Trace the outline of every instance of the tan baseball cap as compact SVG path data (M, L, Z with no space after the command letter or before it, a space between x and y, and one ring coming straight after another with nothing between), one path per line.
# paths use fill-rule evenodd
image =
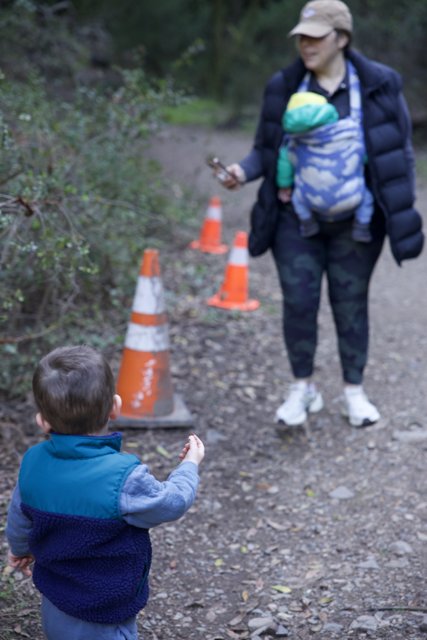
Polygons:
M321 38L327 35L335 29L343 30L351 34L353 27L353 22L351 13L347 5L339 0L312 0L305 5L302 10L300 15L299 22L294 29L290 31L289 36L304 35L315 38Z

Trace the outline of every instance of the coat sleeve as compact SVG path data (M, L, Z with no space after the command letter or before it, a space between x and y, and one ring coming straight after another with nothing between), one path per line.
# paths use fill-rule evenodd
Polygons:
M29 538L32 526L32 521L21 511L21 498L18 484L14 489L8 511L5 533L11 552L16 556L21 557L30 554L29 543Z
M263 171L262 162L262 154L260 142L262 128L261 123L259 123L255 137L254 145L249 154L239 163L245 173L247 182L250 182L255 180L262 176Z
M197 465L192 462L182 462L170 475L166 481L158 481L149 471L146 465L141 464L130 474L124 485L120 500L121 513L124 520L130 524L142 528L149 528L154 527L162 523L179 519L191 506L194 502L199 481Z
M270 104L271 96L278 92L280 93L282 81L282 76L281 72L276 72L269 80L264 90L261 108L257 127L254 140L253 146L250 153L239 163L245 172L246 176L248 182L255 180L265 175L265 170L263 156L263 150L266 144L265 135L266 127L269 128L269 121L271 117L269 105Z
M405 98L402 92L398 96L399 112L399 125L405 136L405 145L404 150L408 165L414 193L415 193L416 185L415 156L412 141L412 123L408 106Z

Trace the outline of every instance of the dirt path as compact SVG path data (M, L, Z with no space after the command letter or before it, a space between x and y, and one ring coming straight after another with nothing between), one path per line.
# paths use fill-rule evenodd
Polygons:
M421 640L427 638L426 561L427 525L426 457L427 445L427 385L425 365L427 354L427 305L424 297L427 255L398 269L386 248L380 261L371 289L371 354L365 385L384 415L380 423L366 430L352 430L339 413L340 376L332 319L326 302L322 305L316 372L327 406L304 428L278 432L271 420L291 378L281 339L281 299L270 255L250 261L250 295L262 301L259 311L243 314L222 312L205 306L205 299L220 287L227 257L210 256L184 248L199 232L199 223L193 232L177 228L177 241L182 248L160 256L171 324L172 371L176 387L196 418L196 429L207 445L198 500L184 520L152 531L153 563L150 604L139 619L143 640L270 638L312 639L383 638L389 640ZM208 152L220 155L227 162L239 159L249 150L250 138L230 132L208 132L185 129L163 132L153 141L152 152L169 176L171 198L181 197L200 207L200 225L210 196L221 195L223 202L223 238L230 244L237 229L248 229L247 214L258 185L251 185L234 194L220 190L203 162ZM126 449L138 453L157 476L165 478L176 462L185 434L185 430L126 431ZM7 631L0 631L0 639L20 638L28 632L37 640L41 637L37 619L38 597L28 582L18 587L27 616L17 621L16 612L4 609ZM419 205L427 214L426 192L420 192ZM2 484L11 487L14 478L8 477Z
M198 418L198 428L208 444L199 502L182 527L177 526L170 556L176 557L175 544L187 550L177 569L176 584L184 591L180 607L166 607L172 620L179 614L174 637L211 638L245 637L267 624L267 635L303 639L315 636L330 638L376 637L391 640L427 637L420 628L427 605L425 594L427 523L426 435L427 387L425 364L427 353L427 305L424 298L427 255L398 269L387 245L379 264L371 288L371 353L365 384L384 416L379 424L362 432L351 430L339 414L340 375L332 321L325 295L321 311L317 371L327 406L305 429L278 435L271 420L291 377L281 339L281 299L270 255L250 261L251 295L261 300L260 311L236 317L207 310L199 301L216 291L222 279L225 259L188 252L182 255L188 277L193 277L189 299L177 302L181 317L174 326L177 382ZM223 201L223 238L230 244L237 229L248 229L247 216L258 185L250 185L234 194L220 189L203 163L208 153L218 154L226 163L243 158L251 144L249 137L228 132L173 131L159 140L155 152L172 181L187 188L201 208L200 222L210 195L220 195ZM154 607L159 620L167 613L154 589ZM426 192L419 192L419 207L427 214ZM159 574L165 593L170 593L169 580ZM274 589L277 585L291 588L289 593ZM187 319L182 322L182 306L187 308ZM146 624L156 630L150 615Z

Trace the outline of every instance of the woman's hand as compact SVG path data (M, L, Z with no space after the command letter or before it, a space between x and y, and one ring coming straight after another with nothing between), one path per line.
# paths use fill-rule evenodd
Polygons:
M240 165L236 163L231 164L226 167L226 172L223 171L220 177L220 181L223 186L229 190L233 190L238 188L243 185L246 181L246 176L244 171Z

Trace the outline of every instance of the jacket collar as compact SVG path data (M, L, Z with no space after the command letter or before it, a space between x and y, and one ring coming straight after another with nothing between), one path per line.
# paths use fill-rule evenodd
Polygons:
M387 82L388 78L387 74L385 72L385 68L379 63L372 61L360 53L350 49L347 54L347 56L353 64L358 74L361 84L367 93L374 91Z
M284 70L289 78L289 89L291 93L294 93L298 88L303 78L307 71L305 67L301 58L297 58L295 61Z
M71 459L91 458L120 452L122 440L122 435L119 433L113 433L102 436L80 435L66 435L53 432L50 435L48 446L55 457Z

